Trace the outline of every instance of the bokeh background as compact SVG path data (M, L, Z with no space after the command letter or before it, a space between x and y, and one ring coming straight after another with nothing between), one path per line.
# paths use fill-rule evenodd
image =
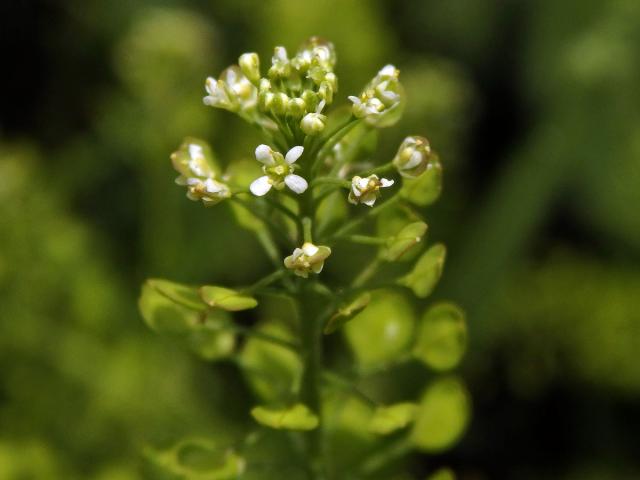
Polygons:
M246 418L247 404L235 368L224 364L213 367L146 329L135 307L141 281L151 275L187 282L251 282L267 265L253 236L233 226L227 206L206 210L184 199L184 192L174 186L168 155L187 134L209 139L222 162L250 156L258 137L234 116L202 106L204 77L217 74L242 52L256 50L266 59L276 43L292 49L313 33L332 39L339 55L340 98L356 92L386 62L399 66L409 101L403 121L382 134L380 146L391 155L405 134L425 134L440 153L446 171L442 199L426 211L432 238L446 242L449 254L445 275L433 298L454 300L467 311L471 344L461 372L473 397L473 419L463 440L451 451L425 459L433 465L450 464L462 479L640 479L640 4L637 0L441 0L195 1L34 0L1 2L2 114L0 126L0 479L63 479L128 480L148 477L140 453L145 445L224 428L225 420Z

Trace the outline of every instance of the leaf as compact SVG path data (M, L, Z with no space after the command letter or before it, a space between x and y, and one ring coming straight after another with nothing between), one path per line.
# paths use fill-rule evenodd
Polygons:
M419 449L426 452L437 452L442 451L450 447L461 437L469 422L471 411L469 396L462 383L456 377L444 377L435 381L427 388L422 397L417 410L415 423L410 437L413 444Z
M147 284L166 297L174 302L191 309L203 311L206 307L198 293L197 288L162 279L148 279Z
M404 227L394 236L390 237L387 241L386 247L382 252L382 257L386 260L391 262L400 259L404 254L421 241L427 230L427 224L423 222L413 222Z
M448 370L457 366L464 354L467 342L467 333L464 312L455 305L448 303L440 303L429 308L425 313L418 326L417 338L413 354L428 366L436 370Z
M232 353L235 347L235 335L230 331L224 328L229 319L229 315L224 310L207 311L207 306L198 296L199 303L194 302L193 293L197 293L197 289L162 280L149 280L143 285L139 303L139 308L145 322L151 329L161 334L170 335L187 346L204 359L213 360L226 357ZM191 308L197 305L199 309Z
M235 480L245 471L246 461L229 449L218 446L212 441L197 438L183 440L171 448L164 450L158 450L148 447L145 451L146 457L159 467L172 474L182 476L191 480Z
M291 394L292 385L298 383L303 367L300 358L292 351L279 345L274 344L255 337L248 337L239 356L242 371L253 390L264 401L273 402L280 398ZM269 334L287 340L293 340L294 338L289 331L280 324L273 322L263 323L254 326L257 332Z
M387 406L381 406L376 409L370 423L369 428L371 432L382 435L386 435L400 429L404 428L414 420L417 407L416 403L405 402Z
M420 298L425 298L430 295L440 279L444 266L446 255L446 247L439 243L434 245L421 255L411 272L396 281L399 284L405 286L413 290L414 294Z
M426 480L456 480L456 477L453 471L449 468L441 468L436 471L429 476Z
M319 423L318 417L304 404L298 403L288 408L282 409L275 409L262 406L256 406L251 410L251 414L256 421L261 424L275 429L296 430L306 431L315 429Z
M193 309L185 307L181 304L177 303L164 293L154 287L154 281L148 281L143 284L141 295L138 304L141 314L146 324L153 330L162 333L183 333L188 331L200 322L201 322L204 314ZM201 302L202 307L206 309L206 305Z
M356 296L342 305L338 310L327 322L323 330L324 334L330 334L334 332L367 307L371 300L371 296L369 292L365 292Z
M240 293L234 290L222 287L214 286L204 286L200 288L200 295L202 299L207 305L229 311L238 311L255 308L258 303L255 298Z
M433 158L429 163L423 174L416 178L404 178L400 194L404 199L416 205L424 207L433 203L439 198L442 188L442 166L436 154L432 153Z
M374 369L391 363L410 349L414 333L416 318L412 307L405 296L397 292L378 290L372 293L372 298L368 307L354 317L343 329L347 341L361 369L365 370Z

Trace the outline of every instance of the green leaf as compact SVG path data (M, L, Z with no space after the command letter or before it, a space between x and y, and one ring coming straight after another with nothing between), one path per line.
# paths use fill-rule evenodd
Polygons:
M153 330L162 333L183 333L188 331L203 321L205 313L194 310L174 301L167 295L156 288L156 281L150 280L143 284L141 295L138 303L141 314L146 324ZM202 309L207 307L201 302Z
M162 279L148 279L146 283L158 292L174 302L188 308L195 310L204 311L206 307L199 295L196 287L189 286Z
M236 335L229 329L225 328L225 324L230 321L226 312L220 311L216 311L208 314L205 324L200 328L194 330L187 335L186 340L191 350L198 354L203 359L212 361L228 357L233 353L236 343Z
M258 303L255 298L240 293L234 290L222 287L214 286L204 286L200 288L200 295L202 299L207 305L229 311L238 311L255 308Z
M394 236L390 237L387 241L386 247L382 252L382 257L386 260L391 262L399 259L408 251L420 242L427 231L427 224L423 222L416 222L408 224L404 227Z
M298 403L290 407L282 409L275 409L262 406L256 406L251 410L251 414L256 421L261 424L275 429L296 430L306 431L315 429L319 423L319 418L304 404Z
M421 255L411 272L397 280L398 284L408 287L420 298L425 298L430 295L441 277L446 256L446 247L439 243L434 245Z
M388 406L381 406L376 409L370 423L369 428L371 432L382 435L386 435L400 429L404 428L414 420L417 408L415 403L404 402Z
M416 420L411 435L411 441L417 448L426 452L436 452L444 450L452 446L461 437L469 422L471 411L469 396L462 383L456 377L444 377L435 381L427 388L422 397L416 415Z
M345 302L331 318L327 322L324 328L324 334L330 334L334 332L367 307L371 300L371 296L369 292L364 292Z
M154 280L145 281L139 301L139 308L145 322L151 329L161 334L170 335L187 346L204 359L213 360L226 357L232 353L235 346L235 336L233 332L224 328L226 323L230 321L228 314L224 310L207 311L207 306L198 296L199 304L194 301L193 293L197 293L197 289L162 280ZM198 304L198 310L193 308Z
M467 341L467 333L464 312L455 305L448 303L441 303L431 307L426 311L419 324L417 338L413 354L428 366L439 371L451 369L458 365L465 352Z
M409 350L413 338L416 319L413 308L404 295L397 292L378 290L372 293L372 298L368 307L354 317L344 328L346 339L354 354L360 368L364 370L373 369L392 363L400 356Z
M169 473L193 480L236 480L245 470L246 461L230 449L218 446L214 442L204 439L188 439L180 442L173 447L165 450L157 450L153 448L145 449L145 456L156 465Z
M451 469L447 468L441 468L430 475L427 479L428 480L456 480L456 477L454 473Z
M406 200L416 205L424 207L433 203L439 198L442 188L442 167L436 154L433 152L433 158L429 163L424 173L416 178L404 178L402 187L399 194Z
M242 371L253 390L263 401L274 402L291 394L292 385L297 384L302 373L303 366L299 357L292 351L279 345L274 344L255 337L248 337L239 356ZM258 324L254 328L259 332L268 334L287 340L295 340L288 330L279 323L270 322Z

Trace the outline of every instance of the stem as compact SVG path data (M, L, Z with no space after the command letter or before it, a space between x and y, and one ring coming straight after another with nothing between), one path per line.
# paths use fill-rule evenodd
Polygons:
M307 243L312 243L312 222L310 218L305 216L302 220L304 242Z
M388 444L365 460L361 465L359 472L362 476L367 476L374 474L392 462L398 460L411 452L412 446L408 437L403 437L393 442L395 443Z
M369 170L365 172L359 174L359 176L363 177L367 177L371 175L377 175L382 174L393 169L394 165L392 161L387 163Z
M322 376L325 381L342 389L353 394L362 400L364 403L373 408L377 408L380 404L354 385L354 381L351 379L342 377L338 374L328 370L322 371Z
M347 180L339 178L333 177L318 177L311 182L311 187L314 187L318 185L332 185L341 186L346 188L350 188L351 182Z
M334 240L343 237L350 232L358 227L368 219L377 215L386 209L395 204L401 199L397 192L395 195L385 202L377 207L373 207L369 212L347 223L332 235L331 240Z
M312 169L312 173L316 174L322 164L322 161L326 155L330 152L334 145L340 141L343 137L357 125L359 124L360 120L354 117L350 117L345 123L337 128L329 134L328 138L317 153ZM313 154L316 154L314 150Z
M357 288L363 286L377 271L382 263L381 259L377 256L376 259L370 262L360 273L352 282L352 287Z
M312 472L312 479L321 480L325 478L325 467L323 441L323 428L321 400L322 342L322 324L323 316L317 313L321 310L323 298L319 298L307 284L301 297L299 313L300 332L304 369L301 384L300 400L309 407L320 419L319 427L307 433L308 439L308 454Z
M383 245L387 242L386 238L375 237L366 235L360 235L355 234L349 235L344 237L344 239L353 243L361 244L366 245L372 245L376 246Z
M249 293L255 292L267 286L281 278L286 273L284 269L279 269L264 277L242 291L244 293Z

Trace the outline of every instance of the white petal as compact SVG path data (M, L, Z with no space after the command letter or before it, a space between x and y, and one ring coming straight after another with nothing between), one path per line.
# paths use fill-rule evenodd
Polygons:
M273 157L273 153L271 149L268 145L262 144L256 148L255 152L255 156L257 160L266 165L271 166L275 164Z
M294 147L290 149L287 153L285 157L285 162L286 160L287 164L291 164L297 161L303 153L304 149L302 146L294 146Z
M422 160L422 153L416 150L412 154L409 160L406 164L401 167L404 169L410 169L415 167L419 165Z
M368 206L372 207L374 204L376 200L376 196L373 194L371 195L369 195L365 198L364 196L361 200L361 202Z
M361 100L358 97L354 96L348 96L348 100L349 100L354 104L359 105L357 104L361 104Z
M308 242L304 244L303 243L302 249L305 255L309 257L313 256L314 255L318 252L319 248L313 244Z
M395 76L397 71L396 67L392 64L388 64L379 71L378 74L382 76Z
M188 185L187 180L187 178L181 175L175 179L175 182L177 185L184 186Z
M302 194L308 188L308 184L306 180L300 176L294 174L290 174L285 177L285 184L293 191L298 194Z
M250 190L254 195L258 196L262 196L266 194L270 190L272 186L270 182L268 176L262 176L252 182L250 186Z
M380 181L381 186L384 187L389 187L393 185L394 184L394 180L390 180L383 178Z
M324 108L327 101L323 100L321 102L320 101L316 110L316 113L320 114Z
M205 84L205 88L208 93L212 95L214 94L214 92L217 88L217 83L215 79L209 76L206 80Z
M358 187L361 189L365 189L367 188L369 183L369 179L367 178L360 178L357 183L358 183Z

